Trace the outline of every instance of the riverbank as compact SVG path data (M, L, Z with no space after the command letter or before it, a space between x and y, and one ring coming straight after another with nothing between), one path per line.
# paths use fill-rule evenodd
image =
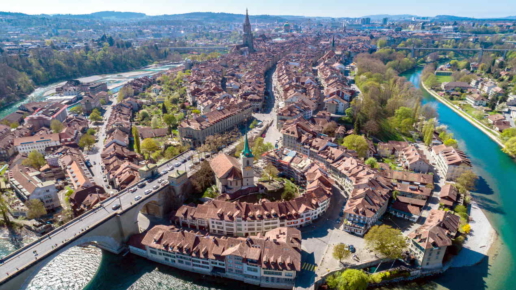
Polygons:
M504 148L504 145L498 137L492 133L490 129L476 120L475 120L470 116L466 113L459 109L453 104L444 98L440 96L437 92L428 88L422 81L421 86L426 92L430 94L442 103L451 109L467 121L476 127L480 130L500 146L500 147Z

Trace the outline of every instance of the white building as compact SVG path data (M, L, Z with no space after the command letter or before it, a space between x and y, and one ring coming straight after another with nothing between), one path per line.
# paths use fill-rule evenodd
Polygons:
M61 145L60 138L58 133L54 133L52 134L38 135L26 137L16 138L14 140L14 145L17 151L21 153L29 153L35 150L43 154L44 154L47 147L59 146Z
M448 147L443 144L441 145L433 146L431 152L436 161L436 166L446 178L446 180L454 180L466 171L471 170L472 166L470 161L465 154L465 153L452 147Z

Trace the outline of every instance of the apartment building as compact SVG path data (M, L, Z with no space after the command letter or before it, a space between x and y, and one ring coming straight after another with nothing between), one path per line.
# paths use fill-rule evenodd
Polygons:
M467 170L472 170L472 166L470 161L467 157L464 152L463 152L450 146L446 147L443 143L442 145L433 146L431 152L436 161L436 166L442 173L446 180L454 180Z
M301 232L296 229L281 227L267 232L263 235L244 238L220 237L205 235L199 232L186 231L170 226L157 225L145 233L132 236L129 241L129 248L132 253L165 265L201 274L228 278L259 286L265 288L292 289L298 271L301 271Z
M424 224L408 235L411 240L410 242L409 251L415 259L417 263L417 265L423 269L439 269L443 267L443 260L447 247L452 245L452 240L456 235L460 222L459 216L455 215L450 212L446 212L441 210L432 210L426 220Z
M252 107L250 103L246 102L242 102L237 105L232 105L216 108L218 109L210 112L203 115L197 116L184 120L180 125L178 129L182 142L191 146L198 146L204 143L207 137L212 135L230 130L252 118Z
M24 202L28 200L37 199L41 200L47 210L51 210L60 207L60 201L57 194L58 190L56 186L55 180L46 180L41 177L39 171L21 165L15 164L9 171L9 182L20 199Z

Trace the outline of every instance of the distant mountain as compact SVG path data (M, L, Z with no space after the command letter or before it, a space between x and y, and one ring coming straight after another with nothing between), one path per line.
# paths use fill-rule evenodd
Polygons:
M145 18L147 15L143 13L131 12L106 11L97 12L88 14L61 14L51 15L54 17L70 18L93 19L102 19L123 20Z
M405 19L415 17L420 17L416 15L405 14L397 15L381 14L377 14L379 15L369 15L361 17L362 18L370 18L373 20L377 20L385 18L388 18L392 20L403 19Z
M206 12L191 12L193 13L177 14L166 15L152 16L148 16L154 18L162 18L170 20L186 20L199 21L212 22L216 21L229 22L243 22L245 15L243 14L222 13ZM250 15L252 22L262 22L285 21L288 19L293 19L297 16L284 16L262 15Z

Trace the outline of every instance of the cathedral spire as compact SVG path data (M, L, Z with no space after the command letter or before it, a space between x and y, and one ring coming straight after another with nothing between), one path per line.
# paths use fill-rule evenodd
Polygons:
M248 10L246 7L246 13L245 24L250 26L249 15L248 14Z

